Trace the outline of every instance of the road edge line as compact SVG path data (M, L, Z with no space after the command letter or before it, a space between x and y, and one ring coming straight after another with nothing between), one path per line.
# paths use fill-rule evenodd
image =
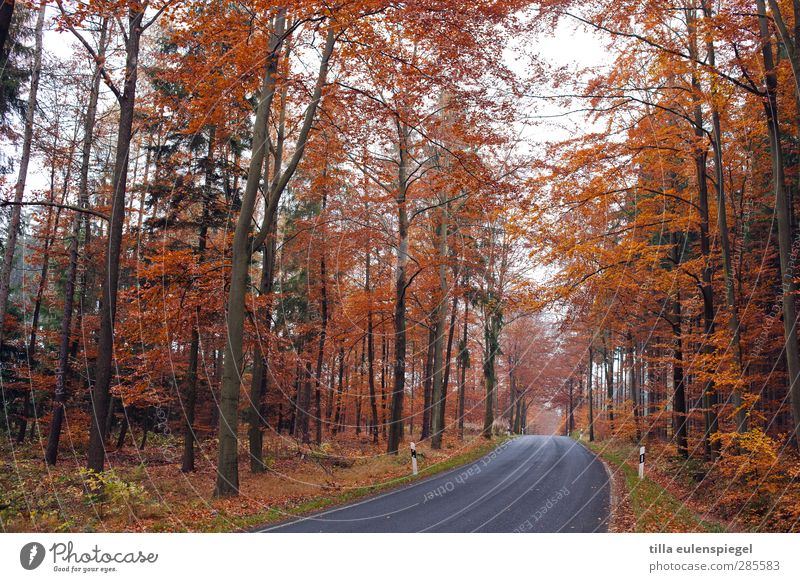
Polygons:
M575 439L575 441L598 460L603 466L607 476L609 485L609 516L606 533L618 533L619 523L620 498L617 490L619 486L616 478L605 459L604 459L580 440Z

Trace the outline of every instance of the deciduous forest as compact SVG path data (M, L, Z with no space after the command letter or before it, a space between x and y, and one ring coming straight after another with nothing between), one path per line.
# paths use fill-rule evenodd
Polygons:
M6 531L229 531L266 523L404 483L410 477L409 446L417 443L421 475L457 466L518 434L565 434L587 445L611 466L623 491L644 444L653 480L681 504L667 515L656 501L622 495L618 531L694 530L686 509L730 531L800 531L800 343L797 335L800 226L800 2L784 0L346 0L327 2L304 0L3 0L0 10L0 358L0 525ZM569 44L582 37L587 55Z

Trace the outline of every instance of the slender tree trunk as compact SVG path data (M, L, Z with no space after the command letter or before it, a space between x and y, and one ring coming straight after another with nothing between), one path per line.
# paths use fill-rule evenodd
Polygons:
M223 375L220 399L219 440L215 496L238 495L239 489L238 460L238 408L243 368L243 348L245 300L252 245L250 238L252 219L262 175L267 146L267 120L274 95L278 61L278 54L282 41L285 13L281 12L277 18L268 43L268 56L253 128L253 143L245 190L242 200L231 249L231 271L227 307L227 338L223 363Z
M141 440L138 448L140 451L144 451L146 444L150 426L150 422L149 411L147 411L144 416L143 425L143 431Z
M323 244L321 249L320 268L320 300L321 328L319 338L318 354L316 366L315 379L315 443L319 446L322 441L322 421L321 398L321 390L320 386L321 380L328 320L327 278L325 252L325 245ZM372 376L372 361L370 358L370 387L374 397L374 386ZM326 195L323 191L322 204L322 210L325 211L326 203Z
M613 368L614 353L613 346L611 349L611 353L609 355L609 347L606 343L606 338L604 338L603 353L605 375L607 394L607 412L610 424L610 429L612 436L614 432L614 387Z
M55 231L60 220L60 207L54 212L52 206L47 209L47 216L45 230L45 236L40 276L35 297L31 325L31 330L28 347L28 357L29 365L32 369L36 365L37 335L44 292L47 286L50 258L50 250L55 238ZM21 444L25 440L28 418L32 417L30 409L33 393L32 385L25 393L23 404L23 412L21 417L16 443ZM69 166L64 178L64 192L61 203L63 204L69 179L70 171ZM53 194L55 189L55 181L52 177L50 190L51 194L50 202L55 202ZM35 426L35 422L31 425L31 431Z
M574 406L573 398L574 394L574 382L572 378L567 379L568 389L568 410L565 425L566 423L566 436L568 436L572 433L574 424L573 414Z
M726 302L730 312L729 325L734 353L737 365L737 375L740 385L744 387L744 377L746 373L740 335L740 325L734 278L731 261L731 254L726 206L721 124L719 111L716 106L717 84L712 82L712 140L715 168L715 183L717 207L717 221L723 266ZM736 411L737 432L746 432L748 422L748 412L742 406L741 388L735 387L733 395L733 400ZM707 60L710 67L715 67L715 46L710 36L706 43ZM709 0L700 0L705 19L711 19L713 15Z
M360 436L361 430L362 394L362 388L363 384L366 359L366 339L365 337L362 343L360 361L358 368L358 381L356 385L355 417L355 434Z
M125 79L122 93L118 97L120 108L115 159L112 182L112 206L104 264L105 270L101 288L102 305L96 365L96 382L91 394L92 410L87 466L90 471L103 472L105 457L105 418L107 414L113 365L114 326L119 278L119 269L125 214L126 185L136 94L140 40L142 32L143 6L131 5L128 13L129 29L126 45Z
M682 318L681 292L678 290L672 303L672 316L671 323L673 330L674 345L673 356L673 427L677 448L678 455L684 458L688 458L688 427L687 406L683 365L682 332L681 328ZM681 237L673 232L671 236L673 259L676 266L680 264L682 255L681 248Z
M339 429L341 416L343 392L343 383L345 363L345 353L343 344L340 344L339 353L338 388L337 386L336 407L331 433L335 435Z
M713 338L715 317L712 278L712 265L709 232L709 214L707 176L707 152L703 142L705 137L701 104L699 100L701 89L696 70L693 70L691 76L693 108L693 123L696 141L694 156L696 177L698 189L698 209L700 221L700 247L704 263L702 271L702 283L700 290L703 303L704 337L700 351L709 359L714 353ZM712 370L707 369L702 395L705 421L704 444L706 455L713 457L719 452L720 444L711 438L719 429L716 407L718 398L712 377ZM695 8L686 10L689 45L689 51L693 61L699 61L699 52L697 44L696 17Z
M370 302L367 317L367 331L368 375L369 391L372 419L372 424L373 442L377 445L379 438L379 426L376 394L374 361L375 359L373 317L371 291L370 281L371 251L367 250L366 264L365 289L369 296Z
M494 421L494 404L496 384L496 375L495 362L499 349L499 337L501 329L502 315L499 307L496 303L496 299L492 298L486 306L484 316L484 347L483 372L485 391L484 425L481 435L485 438L491 438Z
M7 54L5 49L12 20L15 6L15 0L0 0L0 62L5 62L7 58Z
M434 350L435 337L436 331L434 323L429 328L426 356L423 372L424 376L423 381L423 406L422 425L420 439L424 440L430 437L432 402L433 394L432 390L433 380Z
M120 425L120 430L116 444L116 448L117 450L121 449L124 445L126 435L129 428L129 423L126 410L123 405L123 412L122 419Z
M254 124L254 145L244 194L231 248L231 280L228 297L226 353L220 399L220 438L215 496L238 495L239 489L238 466L238 407L243 367L243 347L245 300L247 288L247 278L252 249L261 246L268 235L269 220L277 210L281 195L295 172L302 157L327 77L328 68L336 37L332 27L328 31L313 93L305 113L295 146L294 153L285 170L281 171L276 166L270 190L269 202L265 212L266 221L257 240L250 240L251 224L260 183L267 143L266 124L273 97L285 22L285 10L280 10L269 41L269 56L262 86L262 98L259 103Z
M588 351L588 370L587 379L588 401L588 413L589 435L589 441L593 443L595 439L594 428L594 406L593 387L593 348L590 344Z
M791 227L790 208L785 186L783 154L781 144L781 133L777 99L778 83L773 55L768 21L764 0L757 0L757 4L767 96L763 102L768 126L770 151L773 165L772 171L776 202L776 211L778 226L778 240L781 274L784 335L784 351L786 359L788 378L788 390L790 398L793 424L792 429L796 447L800 448L800 385L797 380L800 375L800 349L798 345L796 328L797 316L795 301L797 286L794 280L794 263L795 255L792 248L793 235Z
M444 426L446 388L444 382L444 340L447 310L447 300L448 287L446 274L447 270L446 262L448 254L448 221L449 209L447 203L440 199L441 207L441 214L439 228L439 243L438 248L439 262L439 301L436 312L434 347L433 380L432 440L431 445L433 450L441 449Z
M409 237L408 235L409 223L406 198L408 181L408 129L401 121L397 120L399 163L397 207L398 215L398 240L395 282L395 299L394 322L395 341L394 378L391 403L391 418L387 443L387 453L397 454L404 430L403 406L405 386L406 330L406 293L408 282L407 273Z
M508 358L509 391L509 401L505 413L509 428L513 432L515 413L515 408L517 397L517 392L515 368L516 360L513 355Z
M281 90L276 139L273 146L273 176L270 188L270 199L267 204L262 228L267 231L262 246L262 265L259 295L267 298L267 305L257 313L265 334L259 334L259 340L255 346L248 415L249 428L248 433L251 472L257 473L266 470L263 458L263 442L262 421L265 416L265 400L268 388L268 372L269 334L272 322L272 308L271 295L274 284L274 267L276 258L278 229L277 224L278 210L277 199L281 193L276 188L282 166L285 140L285 105L287 88ZM264 173L266 182L269 175L269 156L264 155ZM269 128L265 134L269 141ZM288 59L288 49L284 57Z
M389 358L388 353L388 341L385 333L382 333L381 342L381 424L383 437L387 438L388 433L387 410L387 400L386 383L388 363Z
M272 292L274 281L274 268L276 253L277 229L277 214L269 223L270 231L262 248L262 261L261 278L259 286L259 296L267 297L268 305L260 314L260 329L264 331L259 334L259 338L254 350L254 360L250 391L250 401L248 411L248 437L250 460L250 468L253 473L263 472L266 468L263 458L263 440L262 423L263 402L267 392L268 378L267 361L269 334L271 327L272 312L268 297Z
M25 189L32 148L35 112L37 108L37 99L41 68L43 45L43 32L46 6L43 2L39 9L35 29L35 44L31 77L23 134L23 143L15 189L14 202L12 206L4 252L2 268L0 275L0 351L3 345L5 325L10 289L10 282L13 263L21 221L22 202Z
M310 429L311 388L311 379L312 371L310 362L306 362L304 367L303 380L300 384L301 395L298 410L301 436L303 444L308 444L311 442L309 429Z
M448 336L445 353L443 386L442 401L442 407L440 408L441 422L442 427L446 427L445 418L447 400L447 396L449 387L453 344L458 305L458 296L454 294L448 331Z
M88 218L80 213L76 213L73 219L69 250L69 264L64 293L65 297L60 338L59 354L51 420L45 459L48 465L56 465L59 445L67 398L66 381L69 374L70 338L78 262L78 254L82 227L88 232ZM84 123L80 177L78 193L80 208L87 208L89 203L88 178L101 77L99 66L95 64ZM105 55L108 23L107 18L102 19L98 53L102 59Z
M197 396L199 349L200 343L200 334L199 323L201 311L198 305L194 311L194 319L192 326L187 373L185 381L186 385L183 400L184 417L183 436L182 471L187 473L195 470L195 452L194 445L197 439L194 427ZM209 130L209 139L205 165L205 179L203 198L203 206L197 246L195 254L198 268L202 269L205 253L210 215L213 173L213 159L216 129L213 125Z
M640 442L642 438L640 419L640 408L641 404L639 395L637 391L635 356L636 352L632 334L628 331L628 345L627 349L628 369L630 392L632 402L636 435L636 441Z
M458 357L460 373L459 377L458 400L458 430L459 438L463 440L464 434L465 401L466 385L466 370L469 366L468 333L469 299L465 299L464 319L462 335L461 341L459 347L459 353Z

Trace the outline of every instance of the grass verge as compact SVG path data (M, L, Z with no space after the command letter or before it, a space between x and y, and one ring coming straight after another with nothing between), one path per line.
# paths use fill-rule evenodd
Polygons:
M718 522L700 516L651 477L646 475L641 481L638 476L638 449L633 445L605 441L588 443L582 442L605 461L609 467L620 490L615 491L616 496L621 498L614 511L628 514L613 516L617 531L636 532L727 532L726 527Z

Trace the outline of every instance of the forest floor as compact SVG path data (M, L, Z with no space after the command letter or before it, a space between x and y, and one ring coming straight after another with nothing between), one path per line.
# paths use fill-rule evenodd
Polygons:
M612 440L610 441L583 442L604 460L612 475L613 487L612 517L610 531L621 532L722 532L735 530L718 517L708 513L692 495L691 486L698 484L684 479L675 472L669 457L648 451L645 479L638 480L638 446L631 443Z
M401 455L385 455L385 442L375 446L367 435L361 434L333 444L325 443L319 448L304 446L289 438L267 438L264 447L268 470L256 475L250 472L246 452L240 456L240 497L213 499L216 452L213 441L206 441L198 452L195 473L180 472L180 442L174 437L153 436L144 451L129 446L109 453L103 499L86 495L83 478L84 454L80 445L63 455L56 467L47 467L43 461L43 444L36 441L19 446L0 436L0 527L3 531L78 532L240 531L340 504L468 463L486 454L508 437L485 440L477 435L468 435L464 441L445 437L442 450L434 451L424 444L418 445L419 475L412 478L407 442L402 445Z

